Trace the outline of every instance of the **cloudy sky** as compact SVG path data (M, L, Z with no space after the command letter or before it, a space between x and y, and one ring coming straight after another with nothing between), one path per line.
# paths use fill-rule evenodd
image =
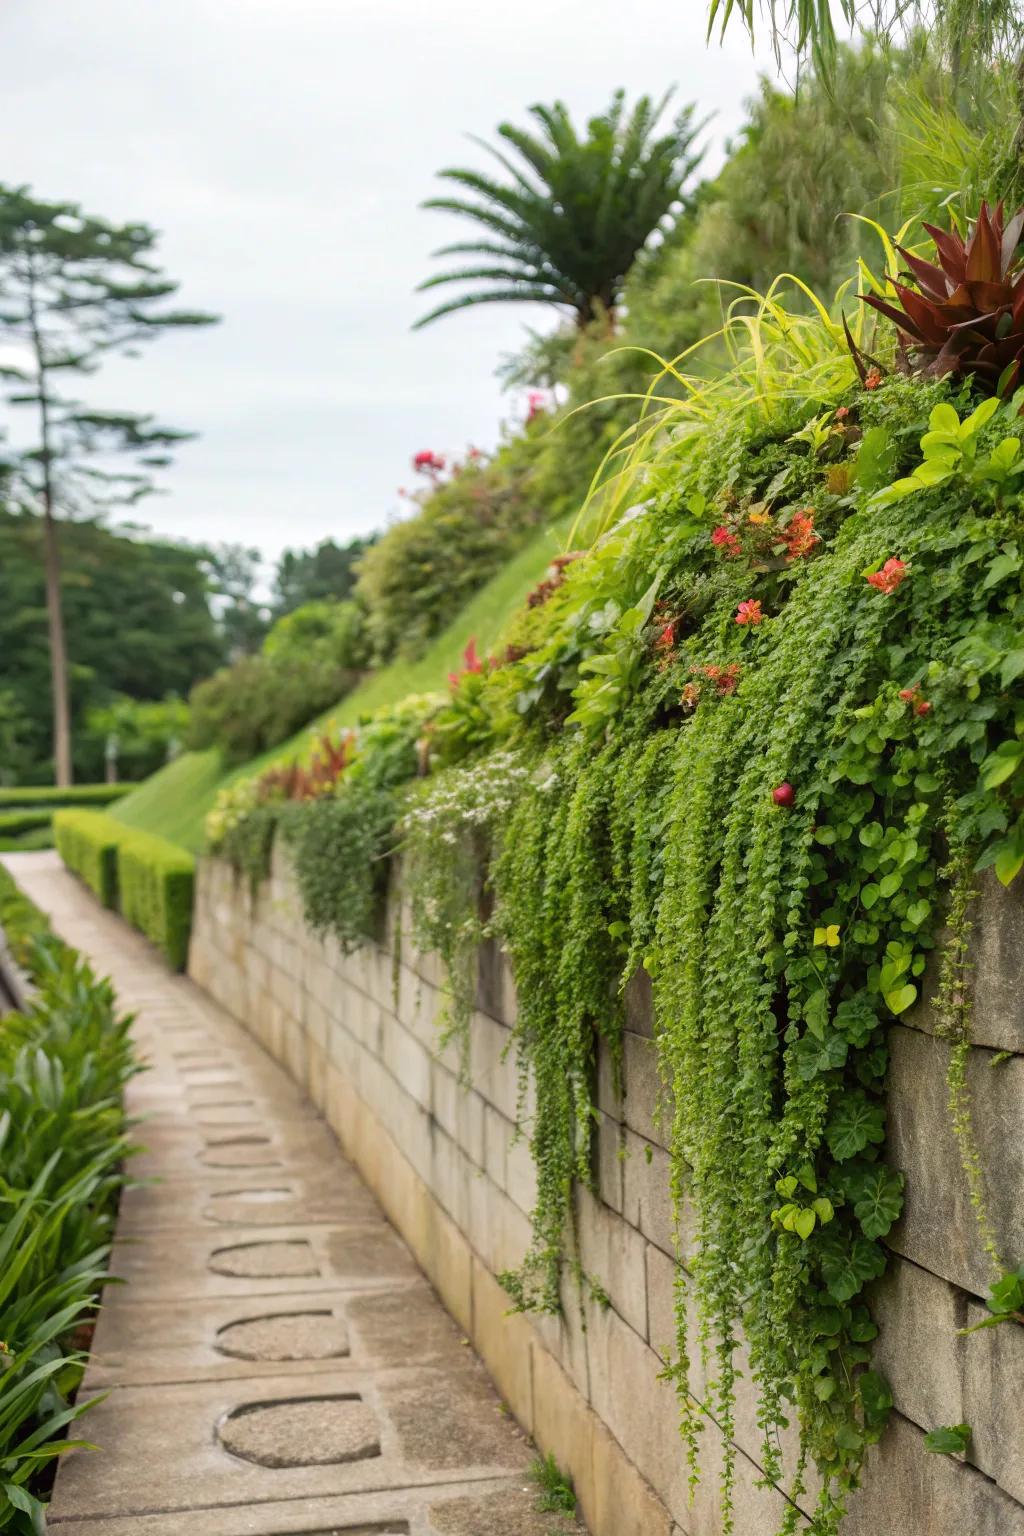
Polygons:
M494 364L522 340L524 324L551 324L540 309L486 307L410 332L425 299L412 291L431 270L429 251L460 234L457 220L418 209L441 165L483 163L466 134L488 137L500 119L521 120L529 103L561 98L580 116L603 109L613 90L660 92L670 85L716 116L709 136L712 165L756 83L758 65L741 30L723 47L704 48L705 0L514 0L29 0L0 0L0 51L5 61L0 127L5 154L1 178L114 219L142 218L162 231L161 254L187 305L219 311L224 324L205 332L164 336L137 362L112 362L91 389L96 404L146 410L202 436L182 450L163 497L145 505L145 522L176 537L257 544L266 554L379 528L399 512L411 454L424 447L446 452L495 443L502 421L523 410L494 380Z

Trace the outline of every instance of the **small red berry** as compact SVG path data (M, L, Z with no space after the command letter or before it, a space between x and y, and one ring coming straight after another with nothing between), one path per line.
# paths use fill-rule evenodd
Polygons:
M787 808L792 806L795 801L795 792L793 787L789 782L784 782L772 790L772 799L776 805Z

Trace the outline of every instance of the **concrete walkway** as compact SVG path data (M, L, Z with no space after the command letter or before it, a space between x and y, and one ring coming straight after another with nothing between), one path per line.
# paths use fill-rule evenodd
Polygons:
M100 1451L71 1453L61 1464L49 1520L54 1531L96 1536L541 1536L571 1529L563 1517L541 1513L527 1474L534 1452L500 1404L483 1369L316 1113L241 1027L184 978L171 976L151 949L64 871L54 853L8 855L3 861L64 937L113 979L124 1008L137 1012L136 1041L150 1069L129 1085L129 1112L144 1119L134 1174L147 1182L124 1193L111 1271L127 1284L108 1287L83 1392L109 1394L81 1425Z

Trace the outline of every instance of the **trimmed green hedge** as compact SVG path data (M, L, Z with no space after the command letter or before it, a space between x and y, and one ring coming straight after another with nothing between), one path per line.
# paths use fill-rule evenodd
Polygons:
M138 787L135 783L74 785L67 787L43 786L8 787L0 788L0 810L46 806L53 807L74 806L104 806L124 797Z
M142 932L161 949L174 970L184 969L187 960L192 914L195 862L191 854L166 840L125 826L118 849L118 882L120 910L125 919Z
M52 820L52 809L36 809L0 810L0 837L16 837L31 830L49 826Z
M187 959L192 910L195 862L191 854L166 840L122 824L103 812L67 809L54 814L55 843L64 863L92 889L106 907L117 910L159 949L175 969L183 969Z
M106 908L117 908L117 848L123 828L104 813L85 810L59 809L53 819L55 844L63 862L91 888Z

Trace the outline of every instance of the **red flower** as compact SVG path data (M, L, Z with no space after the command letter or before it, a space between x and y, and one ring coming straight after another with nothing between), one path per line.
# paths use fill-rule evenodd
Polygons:
M897 558L889 558L880 570L866 577L868 584L887 595L893 594L910 573L910 568L908 564Z
M868 370L864 380L864 388L870 391L877 389L883 380L883 376L881 372L877 367L873 366Z
M835 411L835 418L840 421L846 420L850 413L848 407L842 406Z
M727 557L734 557L740 555L742 547L736 534L723 525L718 527L712 532L711 539L713 546L722 549Z
M931 702L921 697L919 684L911 688L899 690L900 699L913 705L915 714L922 717L931 712L932 706Z
M463 654L463 664L460 672L449 672L449 683L454 688L458 688L462 678L468 674L475 674L484 671L485 664L477 655L475 643L475 637L471 637Z
M764 618L760 600L745 600L739 604L735 618L736 624L742 626L755 626L760 624Z
M787 550L787 559L792 560L809 554L819 539L814 529L814 508L808 508L793 515L785 528L781 529L779 535Z
M655 648L664 651L669 651L675 646L675 620L671 619L665 624L658 634L654 642Z
M414 454L413 463L413 468L419 472L435 476L444 470L446 462L444 456L437 454L430 450L423 450Z
M772 790L772 799L776 805L785 808L792 807L795 801L795 792L792 785L787 782L783 782Z
M734 693L738 685L742 669L738 663L733 663L723 667L709 665L693 669L705 676L712 682L719 694L726 695Z

